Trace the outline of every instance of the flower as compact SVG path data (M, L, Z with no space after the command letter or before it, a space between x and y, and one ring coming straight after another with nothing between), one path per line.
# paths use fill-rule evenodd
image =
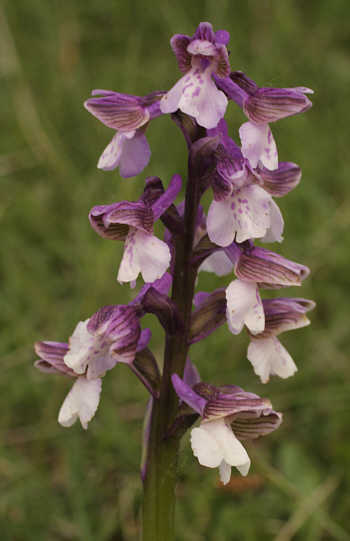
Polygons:
M310 300L299 298L275 298L270 300L266 299L262 300L265 317L265 327L263 332L254 334L248 331L248 333L252 341L249 346L247 356L254 368L254 372L260 377L263 383L268 382L270 374L279 376L284 379L293 375L298 370L291 356L276 337L282 332L303 327L310 324L310 322L305 313L315 307L315 303Z
M144 133L150 120L162 114L159 108L159 101L165 92L154 92L144 97L135 96L103 90L93 90L92 95L102 94L100 98L91 98L84 103L85 108L107 126L118 130L100 157L97 167L106 171L112 170L119 166L119 172L122 177L127 178L139 174L148 164L151 153L147 140Z
M223 92L219 91L211 77L214 72L220 79L229 76L230 68L226 46L229 40L228 32L220 31L214 34L212 27L209 23L200 23L193 37L177 34L171 40L171 45L177 58L180 71L185 74L165 96L161 99L160 108L163 113L171 113L179 109L183 112L194 117L199 125L209 129L216 126L225 113L227 105L227 99Z
M174 373L172 380L176 392L181 399L202 416L201 425L191 430L191 443L192 449L200 464L212 468L219 467L221 481L226 485L230 479L232 466L236 467L243 476L247 475L250 465L250 459L240 440L251 440L275 430L281 423L282 415L273 411L269 400L247 392L236 386L232 385L217 387L208 383L197 383L191 388Z
M79 417L83 428L87 429L88 423L94 415L98 406L100 397L102 382L101 378L97 378L88 380L85 374L81 375L77 374L65 364L64 359L69 350L68 344L55 342L35 342L35 351L40 356L39 360L35 362L35 366L42 372L58 374L73 380L75 382L68 394L59 412L58 421L62 426L67 427L72 426Z
M239 244L249 239L259 238L263 241L272 242L276 241L281 242L284 223L280 212L269 191L265 190L263 180L256 168L259 163L266 165L269 169L278 167L278 162L265 159L267 155L274 155L276 151L273 139L270 132L266 132L259 126L247 123L241 127L240 133L242 141L242 150L227 136L227 126L225 121L221 120L217 128L209 131L211 135L218 134L222 135L218 161L212 179L212 186L214 193L214 199L209 208L207 224L208 234L211 241L220 246L224 247L229 246L235 239Z
M174 175L166 191L158 177L150 177L146 179L146 186L143 194L138 201L134 202L125 201L110 205L102 205L94 207L89 214L90 223L93 229L103 237L114 240L124 241L124 252L117 278L120 283L129 282L133 285L140 271L145 282L153 282L162 276L170 265L171 253L166 243L158 239L153 233L153 224L172 204L181 188L182 183L180 175Z
M35 350L40 358L34 365L41 371L61 375L75 381L60 410L58 420L62 426L69 427L79 418L84 429L87 429L88 423L94 415L98 407L102 383L102 376L119 362L129 364L133 362L141 332L140 323L135 311L128 306L119 305L117 306L106 306L102 308L89 319L83 322L79 322L70 339L69 344L56 342L35 342Z

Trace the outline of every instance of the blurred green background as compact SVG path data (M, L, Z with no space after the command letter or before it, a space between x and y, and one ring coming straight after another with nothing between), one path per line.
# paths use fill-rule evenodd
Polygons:
M174 32L192 35L200 21L211 21L215 30L223 28L230 32L231 70L242 70L261 86L307 86L315 89L314 107L305 114L280 121L272 127L281 160L296 161L304 170L301 185L279 202L285 221L284 244L270 247L286 257L309 266L312 272L301 288L285 291L287 295L311 298L317 302L310 327L283 335L281 339L300 369L293 378L261 384L246 359L247 336L232 337L226 326L192 348L191 358L198 366L203 379L217 384L232 383L271 399L276 410L284 412L284 423L277 432L246 447L252 459L251 473L244 479L234 472L231 484L224 489L218 481L218 472L201 467L193 456L186 436L181 454L176 529L178 541L287 541L350 540L349 336L350 265L350 162L349 158L350 8L349 0L243 0L189 1L152 0L10 0L0 3L1 87L0 215L1 219L0 460L0 537L2 541L133 541L140 538L141 483L139 477L142 423L147 394L125 366L119 366L105 377L99 410L85 433L78 423L70 429L61 428L55 419L71 384L65 380L40 373L33 368L35 340L66 341L76 325L104 305L129 302L136 294L115 280L123 246L102 239L90 229L87 216L91 206L140 197L146 176L158 175L167 186L172 173L186 174L186 149L180 132L167 116L153 121L147 134L152 151L151 163L139 178L121 179L116 171L100 172L95 164L114 133L86 112L82 104L93 88L101 88L141 95L173 86L180 76L169 42ZM230 101L227 117L232 137L237 140L238 127L245 119L242 111ZM199 291L227 285L231 279L200 274ZM152 348L159 360L162 355L162 334L153 318L144 321L153 329Z

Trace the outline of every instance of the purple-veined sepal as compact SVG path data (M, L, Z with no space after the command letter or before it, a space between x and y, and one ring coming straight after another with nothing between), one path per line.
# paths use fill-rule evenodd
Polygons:
M305 313L315 307L315 303L311 300L299 298L276 298L272 299L264 299L262 302L265 318L265 327L263 332L252 335L248 329L248 334L252 340L264 340L273 336L276 336L284 332L301 328L310 324L310 322Z
M259 288L272 289L277 289L292 286L300 286L302 281L307 277L310 271L306 266L291 261L278 254L260 247L256 247L249 243L242 244L240 247L234 243L224 250L227 255L235 265L234 270L237 277L245 281L258 283Z
M241 107L242 107L247 118L256 124L265 124L300 113L307 111L312 105L312 103L305 94L314 93L311 89L304 87L286 88L258 87L255 82L248 77L242 72L237 71L229 73L231 75L224 80L214 76L216 83L225 93L227 97L233 100Z

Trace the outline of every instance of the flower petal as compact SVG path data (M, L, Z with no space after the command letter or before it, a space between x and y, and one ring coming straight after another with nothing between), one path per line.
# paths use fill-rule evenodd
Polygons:
M227 275L231 272L234 265L223 251L219 251L210 255L199 267L198 272L203 271L215 273L219 277Z
M264 312L257 285L254 283L236 279L230 284L226 290L227 308L227 320L230 331L234 334L239 334L245 324L253 335L259 333L264 330L265 321Z
M122 152L122 148L124 143L127 138L131 138L135 135L135 130L130 131L118 131L113 137L111 141L107 146L103 152L99 160L97 167L106 171L116 168L119 164Z
M264 189L274 197L280 197L287 194L290 191L300 182L301 174L301 169L296 164L289 162L279 162L278 169L271 171L265 168L259 171L259 175L263 179Z
M92 380L88 380L82 377L79 377L68 394L60 410L58 420L61 425L65 427L69 427L79 418L84 429L87 429L87 424L93 417L98 407L101 390L102 380L99 378Z
M103 98L91 98L84 103L85 108L102 122L112 128L125 131L133 130L145 124L150 119L150 114L147 109L140 104L141 98L137 96L112 92L114 91L95 90L91 95L102 94Z
M189 384L182 380L177 374L173 374L171 378L175 390L181 401L185 401L193 410L202 415L207 400L202 397L195 392L189 385Z
M117 361L109 355L110 342L104 336L92 336L87 330L87 326L89 319L83 322L79 322L72 336L69 341L69 350L64 357L64 361L67 366L74 370L75 374L84 374L87 368L87 379L95 379L106 371L114 367Z
M158 239L158 238L143 231L130 227L125 243L123 257L120 266L117 279L120 283L129 282L136 279L140 272L145 282L153 282L164 274L170 263L171 256L170 251L166 243Z
M264 189L259 186L254 184L250 184L233 191L230 197L221 201L213 201L209 209L207 221L207 229L210 240L220 246L225 247L230 245L234 239L239 243L249 239L263 237L266 233L271 224L270 213L270 205L271 197Z
M139 174L147 165L149 161L151 153L146 137L140 130L133 130L129 131L118 131L114 136L111 141L102 154L99 160L97 167L106 171L114 170L119 164L119 169L120 175L124 178L128 178Z
M149 163L151 152L146 136L140 130L136 130L135 136L131 139L126 139L123 145L122 153L119 164L119 172L121 177L128 178L138 175Z
M223 460L220 465L219 468L220 474L220 478L221 482L225 485L230 481L231 475L231 466L224 460Z
M259 239L263 242L282 242L283 239L282 234L284 226L284 222L282 214L279 208L275 202L271 199L269 202L270 210L270 214L271 224L265 236Z
M256 168L260 161L268 170L273 170L278 168L278 163L277 148L275 142L268 124L254 124L249 121L241 126L239 130L242 146L242 155L249 160L253 168Z
M246 451L241 443L237 439L230 428L227 425L224 419L221 418L209 421L202 422L200 427L194 428L191 433L191 444L194 454L198 459L200 464L212 468L220 466L223 460L229 465L237 467L244 476L248 472L250 464L250 460Z
M285 379L293 375L298 370L292 358L276 337L273 337L263 340L251 342L248 348L248 352L247 356L254 368L254 372L260 377L263 383L267 383L269 380L269 374L276 375L284 379Z
M226 111L228 101L223 92L219 91L211 78L211 75L215 66L215 62L210 62L204 68L202 65L202 59L193 57L192 62L192 69L178 81L175 85L162 99L160 103L160 108L163 113L171 113L178 109L187 114L196 118L198 124L208 129L215 128Z

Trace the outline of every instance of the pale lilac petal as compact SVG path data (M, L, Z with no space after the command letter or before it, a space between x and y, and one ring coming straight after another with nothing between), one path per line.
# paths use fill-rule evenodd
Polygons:
M101 390L102 381L100 378L92 380L88 380L80 376L75 383L66 398L60 410L58 420L61 425L65 427L69 427L79 418L84 429L87 429L87 425L94 415L98 407Z
M87 379L94 379L101 375L106 371L114 367L117 360L109 355L110 342L102 336L92 336L87 330L88 320L78 323L78 324L72 336L69 341L69 350L64 357L64 361L67 366L74 370L75 374L84 374L87 367Z
M250 464L250 460L246 451L243 446L234 435L231 429L226 423L224 418L202 422L200 427L194 428L191 433L191 444L194 454L198 459L201 465L212 468L220 466L223 460L228 464L239 468L247 474Z
M219 251L212 254L199 266L198 272L203 271L215 273L218 276L224 276L228 274L232 271L234 265L231 261L223 251Z
M175 85L162 99L160 103L160 108L163 113L169 113L174 112L178 109L187 114L196 118L198 124L208 129L215 128L226 111L228 101L223 92L219 91L211 78L211 75L215 66L215 62L211 62L204 69L202 66L202 59L192 58L192 69L178 81Z
M125 243L123 257L120 266L117 279L121 283L130 282L136 279L140 272L145 282L153 282L157 279L161 278L170 264L171 255L167 244L156 237L140 230L130 227Z
M113 137L111 141L107 146L103 152L99 160L97 167L106 171L116 168L119 164L122 153L123 145L126 139L129 139L133 137L135 133L135 129L131 131L118 131Z
M147 165L149 161L151 153L147 140L143 132L139 130L133 130L129 131L118 131L114 136L112 140L106 148L100 158L97 167L106 171L114 170L119 165L119 173L124 178L128 178L139 174Z
M213 201L209 209L207 221L207 229L210 240L220 246L226 247L230 245L235 239L239 244L249 239L264 237L271 224L269 204L271 200L271 196L262 188L255 184L250 184L233 191L230 197L221 201Z
M260 239L263 242L282 242L283 238L282 235L284 226L284 222L282 214L280 210L275 201L271 199L269 203L270 209L270 215L271 223L270 227L267 231L266 235Z
M119 173L123 178L127 178L135 176L142 172L143 169L148 165L151 154L151 151L145 135L139 130L137 130L133 138L127 138L124 142L119 164Z
M270 374L279 376L284 379L293 375L298 370L292 358L276 337L272 337L267 339L258 341L254 341L249 344L247 356L254 368L254 372L260 377L263 383L268 383Z
M253 168L256 168L260 161L268 170L273 170L278 168L278 163L277 148L275 142L268 124L255 124L249 121L241 126L239 130L242 146L242 153L244 157L248 159Z
M239 334L245 324L253 335L264 331L265 321L264 312L257 285L252 282L247 282L237 279L230 284L226 290L227 308L227 320L230 331L234 334Z

